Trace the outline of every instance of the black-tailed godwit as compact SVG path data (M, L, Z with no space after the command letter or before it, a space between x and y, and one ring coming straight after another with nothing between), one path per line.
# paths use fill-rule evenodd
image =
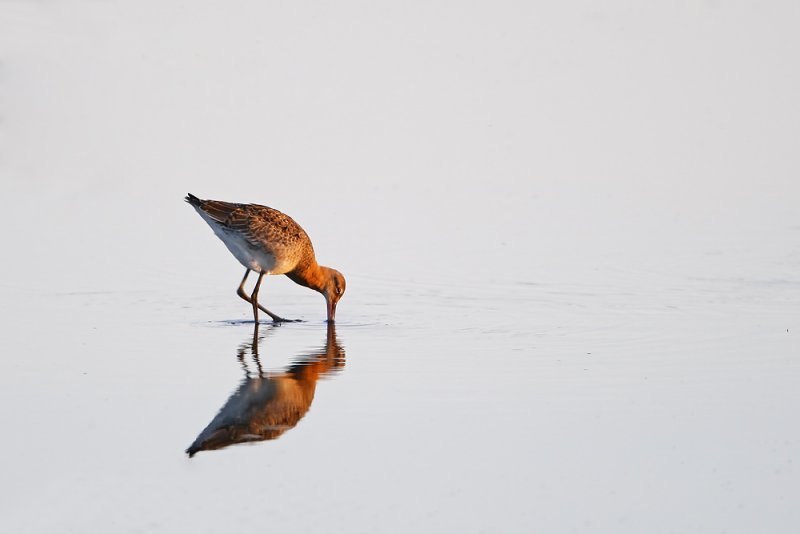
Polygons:
M257 298L260 285L265 274L276 275L284 274L296 283L320 292L325 298L327 306L327 322L335 321L336 306L345 291L345 277L335 269L319 265L316 260L312 244L306 232L289 216L277 210L257 204L242 204L200 199L189 193L185 200L192 205L246 270L236 293L253 306L254 321L258 322L258 309L262 310L276 322L286 321L259 304ZM251 270L260 274L251 295L245 294L244 285Z

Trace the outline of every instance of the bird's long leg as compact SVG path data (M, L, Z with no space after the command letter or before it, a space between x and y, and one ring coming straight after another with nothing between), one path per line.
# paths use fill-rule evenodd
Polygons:
M247 269L241 282L237 290L237 295L252 305L254 300L244 291L244 285L246 281L251 270ZM294 320L285 319L271 312L263 306L256 303L257 307L262 311L269 315L271 319L275 322L293 322Z
M257 300L258 294L259 289L265 272L260 272L252 294L251 295L251 301L253 308L254 315L254 319L255 323L258 323L258 309L259 309Z
M249 296L245 293L244 289L244 285L248 277L251 270L246 268L246 271L237 290L237 295L246 301L250 302Z

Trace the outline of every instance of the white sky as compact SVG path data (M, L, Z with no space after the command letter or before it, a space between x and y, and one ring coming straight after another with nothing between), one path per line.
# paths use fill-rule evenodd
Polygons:
M325 233L338 228L360 242L403 238L409 215L442 235L471 234L476 242L505 241L556 256L581 250L637 247L676 252L688 243L702 249L732 238L762 243L798 224L797 207L800 200L800 63L799 10L796 2L235 2L0 1L0 176L4 190L25 199L44 194L62 206L92 204L96 219L135 218L143 237L184 222L175 235L187 235L179 199L189 190L202 197L266 203L296 216L321 245L334 239ZM71 208L58 215L60 225L91 225ZM417 237L405 245L435 251L442 240ZM787 249L783 237L771 250ZM478 253L467 248L449 254Z

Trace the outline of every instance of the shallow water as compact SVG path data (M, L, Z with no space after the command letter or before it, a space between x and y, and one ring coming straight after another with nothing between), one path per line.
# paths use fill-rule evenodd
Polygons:
M7 2L0 5L2 106L0 166L6 225L0 281L2 336L0 517L8 532L214 532L263 528L293 532L796 532L800 526L800 429L796 422L800 399L800 238L797 77L791 68L798 38L790 6L769 11L753 6L654 7L650 10L475 3L458 16L433 3L425 12L369 12L347 1L331 8L249 6L235 13L200 0L190 11L181 3ZM243 270L182 197L186 195L269 204L292 215L311 235L319 260L345 273L348 288L329 331L322 297L279 276L266 279L259 297L272 311L303 322L254 327L249 306L234 295Z
M238 275L232 265L228 282L199 292L156 290L63 294L5 292L6 304L19 318L4 340L3 419L12 431L2 447L6 474L5 521L35 532L67 527L79 531L105 525L120 531L249 528L265 524L295 531L518 530L541 524L562 531L703 531L709 526L741 532L759 528L766 516L777 529L798 522L796 453L800 434L795 423L800 375L796 336L799 281L689 280L679 292L638 285L543 284L424 284L352 275L337 325L328 338L322 298L299 299L305 289L288 286L268 301L289 316L310 316L305 323L260 326L256 360L248 305L233 295ZM190 460L184 452L224 407L253 442L198 453ZM295 416L258 435L265 413L282 403ZM228 254L208 231L209 254ZM29 515L32 502L47 502L47 514ZM43 310L49 319L35 320Z

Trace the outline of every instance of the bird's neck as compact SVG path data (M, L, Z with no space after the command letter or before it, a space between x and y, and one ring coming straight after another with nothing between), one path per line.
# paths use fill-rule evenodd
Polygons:
M321 292L326 285L329 277L328 268L320 265L315 261L310 261L300 265L286 275L297 284L302 285Z

